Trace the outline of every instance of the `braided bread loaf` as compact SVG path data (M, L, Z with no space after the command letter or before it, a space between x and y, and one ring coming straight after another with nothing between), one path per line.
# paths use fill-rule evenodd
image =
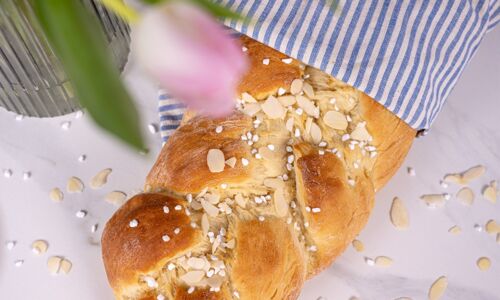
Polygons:
M213 120L186 114L183 124L168 140L147 179L146 193L135 196L117 211L108 223L102 236L103 256L107 275L117 299L296 299L305 280L327 267L339 256L365 225L374 202L374 192L386 183L401 163L415 135L415 131L366 95L314 68L302 66L299 62L244 36L242 41L251 61L251 69L240 85L241 98L238 102L238 112L224 119Z

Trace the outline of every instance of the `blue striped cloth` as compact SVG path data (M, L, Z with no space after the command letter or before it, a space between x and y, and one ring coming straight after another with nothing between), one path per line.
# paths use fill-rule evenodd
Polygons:
M429 128L465 67L476 51L484 35L500 22L500 0L392 0L379 1L375 0L339 1L335 10L331 9L333 0L266 0L216 0L254 21L250 24L234 21L224 21L226 25L307 64L320 69L370 95L415 129L425 129ZM159 101L162 121L162 136L166 140L181 118L182 110L174 99L163 99ZM164 92L159 98L166 98Z

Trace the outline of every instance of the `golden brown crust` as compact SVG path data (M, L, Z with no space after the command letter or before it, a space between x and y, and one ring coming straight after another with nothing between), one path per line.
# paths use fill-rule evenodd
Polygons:
M238 222L235 233L238 244L232 259L232 284L242 295L241 299L295 299L305 279L306 269L302 251L297 240L290 227L282 220L271 217L263 221L253 220Z
M109 280L118 299L154 299L160 292L170 299L296 299L305 280L329 266L344 250L366 224L373 205L375 191L381 188L400 166L415 136L415 131L370 97L314 68L302 67L295 59L289 64L282 61L286 56L247 37L241 40L247 49L252 65L238 88L240 93L247 92L259 101L275 94L281 86L289 95L291 82L306 73L311 77L306 80L318 93L311 97L321 113L316 117L311 117L288 106L287 118L293 119L293 126L303 132L298 136L290 133L284 126L287 119L267 118L264 113L251 117L238 113L223 119L213 120L187 113L181 127L170 137L147 178L148 189L184 196L190 202L159 194L146 194L134 197L116 213L107 225L103 237L103 256ZM205 281L191 287L180 279L188 271L184 261L190 257L200 258L205 255L213 266L220 259L226 264L225 272L224 282L218 291L207 288ZM226 159L234 157L237 161L233 168L226 166L223 172L213 173L208 169L207 154L209 149L221 149ZM207 208L197 208L189 214L174 211L171 205L191 206L207 201L203 195L206 191L221 194L213 203L220 211L207 218ZM323 120L325 113L336 109L352 119L343 133L326 126ZM345 133L352 133L357 125L363 122L371 135L369 141L350 144L341 137ZM321 129L328 149L311 141L311 137L303 137L307 122L317 124ZM165 244L160 237L177 226L184 228L176 239ZM217 237L225 243L236 242L222 250L214 249L215 236L222 228L227 231ZM288 208L278 216L278 209L272 204L280 192ZM197 228L193 229L190 224L199 226L203 217L210 219L209 225L204 234L212 233L210 240ZM141 278L149 274L157 280L158 288L148 288ZM265 180L281 178L282 187L277 188L264 184ZM140 225L136 228L128 228L131 218L137 218ZM165 215L162 210L163 204L167 202L173 215ZM165 265L170 262L176 263L177 269L165 271ZM351 108L342 107L342 101L348 101L355 101ZM260 139L247 141L248 133L259 135ZM263 199L272 205L254 204ZM215 133L216 126L223 126L223 132ZM335 106L328 98L339 97ZM289 145L293 146L292 153L284 148ZM244 166L241 159L248 159L248 165ZM269 65L262 64L263 59L269 59ZM365 150L367 145L377 150ZM231 213L222 204L231 208Z
M106 225L102 238L103 256L104 263L109 282L116 291L120 291L123 287L136 285L141 279L139 275L152 273L163 267L169 259L186 251L201 240L200 232L190 226L190 220L184 212L186 202L160 194L140 194L131 199L115 213ZM137 220L138 226L134 228L130 227L131 220ZM171 239L167 244L162 238L166 233ZM169 214L164 213L163 206L169 207ZM183 209L179 210L174 209L176 205L181 205ZM178 234L173 233L176 228L181 229Z

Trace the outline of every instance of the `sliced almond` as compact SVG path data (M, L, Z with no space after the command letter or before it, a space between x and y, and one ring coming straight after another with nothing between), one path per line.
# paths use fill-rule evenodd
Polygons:
M277 98L281 105L285 107L290 106L296 103L296 101L295 96L290 96L291 95L287 96L281 96Z
M205 276L205 272L201 270L193 270L195 271L190 271L180 276L180 279L186 283L188 285L195 285L199 283L204 277Z
M305 128L305 133L306 135L310 135L311 126L313 121L313 118L309 117L306 119Z
M258 153L259 153L261 157L267 160L273 160L277 155L277 153L271 150L268 147L264 146L263 146L258 149Z
M225 162L225 164L232 168L234 168L236 164L237 160L235 157L232 157L228 159Z
M120 191L112 191L105 196L105 201L116 206L120 206L124 204L125 203L127 199L127 195L124 192Z
M279 178L266 178L263 183L264 183L265 186L274 189L279 189L284 188L285 185L283 179Z
M92 189L98 189L105 185L107 182L108 177L111 173L112 171L113 170L109 168L101 170L99 173L98 173L91 179L90 184L89 184Z
M216 275L211 276L211 277L206 279L206 283L212 288L215 289L219 289L224 281L224 278L221 276L216 274Z
M443 179L444 182L449 183L462 184L462 178L460 174L447 174Z
M207 158L207 164L210 171L210 172L215 173L219 173L223 171L224 169L225 162L224 153L219 149L211 149L208 151Z
M486 169L484 166L480 165L479 165L471 168L462 173L462 180L466 183L467 183L475 179L477 179L483 175L485 173Z
M307 96L307 97L312 98L316 97L315 96L314 90L312 86L309 83L305 82L304 81L302 89Z
M288 131L293 132L293 128L294 122L293 118L289 118L286 122L285 126Z
M489 258L487 257L482 257L478 259L476 263L478 268L482 271L484 271L488 270L491 266L491 262Z
M482 194L485 199L495 204L497 200L497 192L496 188L491 185L487 185L483 190Z
M67 188L67 192L72 193L80 193L83 191L84 187L84 185L82 181L77 177L70 177L67 183L66 190Z
M255 98L253 96L246 92L243 92L241 96L241 100L242 100L247 103L255 103L257 102Z
M277 189L274 193L274 206L278 217L283 217L287 215L288 213L288 204L285 199L283 189Z
M53 256L48 259L47 263L47 267L49 271L52 275L63 274L68 274L70 271L72 267L72 263L68 260L62 257L54 256Z
M347 129L348 123L346 118L345 115L339 112L335 111L329 111L324 115L323 120L326 125L334 129L340 130L344 130Z
M500 243L500 233L498 233L496 239L496 241L499 245Z
M211 248L213 255L216 252L221 243L221 241L220 237L216 237L212 245L212 250Z
M318 107L316 107L312 101L305 97L300 95L297 95L296 98L297 103L299 107L303 109L306 114L313 117L318 117L319 115L319 111Z
M249 116L253 116L258 113L262 109L260 104L258 103L247 103L249 104L245 104L244 108L240 110L244 113L244 114Z
M207 201L203 199L200 200L201 204L206 213L211 217L215 217L218 215L219 211L219 209L218 208Z
M276 119L283 118L286 112L284 108L278 100L273 96L269 96L264 102L261 106L262 109L267 116L271 119Z
M302 79L296 79L292 81L290 89L291 94L295 95L299 94L302 90L303 86L303 82L304 83Z
M226 247L230 249L234 249L236 241L235 243L235 239L232 239L228 241L225 245Z
M317 124L313 122L311 125L310 135L313 143L315 144L319 144L321 142L322 138L322 133L321 129Z
M63 201L64 197L64 195L62 191L58 188L54 188L50 191L49 195L50 199L55 202L59 202Z
M404 205L403 201L396 197L393 200L390 211L390 218L392 223L396 228L401 230L406 229L409 227L409 219L408 212L405 206Z
M375 258L375 265L383 267L387 267L391 265L392 265L393 261L391 258L384 256L379 256Z
M206 262L207 263L205 259L197 257L189 257L187 261L187 265L191 268L197 270L204 270L205 266Z
M461 233L462 230L461 229L459 226L454 226L449 229L448 230L449 233L456 235L460 233Z
M357 127L352 131L350 135L351 139L359 141L366 141L364 142L370 141L372 137L371 136L365 126L364 123L359 123L355 126Z
M355 239L354 241L353 239L352 245L354 249L358 252L363 252L365 248L363 243L359 240Z
M446 200L445 196L441 194L430 194L426 195L422 195L420 198L427 204L427 206L435 208L437 207L441 207L445 204Z
M246 206L246 202L244 197L240 194L236 194L235 199L236 203L242 208L245 208Z
M456 195L456 198L460 200L463 204L468 205L472 205L473 202L475 197L474 193L471 188L466 187L464 187L458 191Z
M205 213L202 215L201 224L203 235L203 236L207 236L210 226L207 214Z
M37 240L33 242L31 246L32 252L37 255L41 255L45 253L46 253L47 250L49 245L48 244L45 240Z
M485 228L487 233L492 234L496 234L500 233L500 224L499 224L494 220L490 220L486 223Z
M212 204L218 204L220 200L220 195L217 193L207 193L204 198Z
M445 276L441 276L432 284L429 290L428 295L429 300L438 300L442 297L445 292L447 288L448 282L447 278Z

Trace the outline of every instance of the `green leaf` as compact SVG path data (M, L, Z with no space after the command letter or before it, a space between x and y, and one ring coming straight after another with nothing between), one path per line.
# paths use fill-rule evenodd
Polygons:
M50 43L61 61L66 72L71 80L79 100L97 124L130 145L138 149L145 149L139 127L139 117L134 105L121 80L120 75L107 50L102 30L98 25L98 20L88 12L79 0L32 0L36 15Z

